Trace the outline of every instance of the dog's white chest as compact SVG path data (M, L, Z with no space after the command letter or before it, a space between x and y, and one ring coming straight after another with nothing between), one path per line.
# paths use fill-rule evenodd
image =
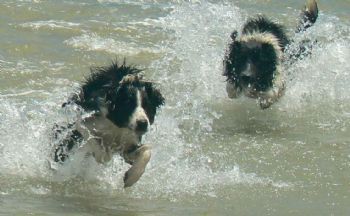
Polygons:
M111 149L114 151L122 151L128 148L128 146L137 144L139 142L138 138L130 129L126 128L119 128L112 122L106 118L101 116L102 117L96 117L92 120L85 122L85 125L90 132L92 136L94 136L99 139L101 139L102 145Z

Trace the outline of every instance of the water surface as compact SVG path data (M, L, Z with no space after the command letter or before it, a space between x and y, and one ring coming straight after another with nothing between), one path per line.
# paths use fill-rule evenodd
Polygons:
M67 1L33 0L3 0L0 6L0 48L0 176L0 215L7 215L270 215L348 215L350 198L350 55L349 0L319 1L320 14L317 23L303 35L293 35L303 1L254 0L242 1L173 1L91 0ZM93 160L74 161L55 173L50 170L48 161L53 141L50 136L52 127L56 122L66 122L75 117L73 113L63 111L60 106L88 75L90 67L106 65L116 59L123 60L124 56L129 63L144 69L146 78L155 81L166 98L166 104L157 117L154 125L143 141L153 146L152 158L142 179L132 188L124 190L122 179L128 165L117 156L106 166L96 164ZM268 110L261 111L255 101L244 98L233 100L227 99L222 71L222 61L230 33L240 28L248 17L258 13L262 13L285 25L289 35L297 41L305 38L319 41L311 56L287 68L287 91L285 96Z

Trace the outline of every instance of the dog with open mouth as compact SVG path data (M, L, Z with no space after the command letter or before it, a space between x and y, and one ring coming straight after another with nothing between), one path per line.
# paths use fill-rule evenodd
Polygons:
M62 107L72 106L76 106L81 113L89 113L88 117L83 117L77 121L63 126L55 125L54 130L54 135L58 142L54 145L53 152L53 161L60 163L64 163L67 159L73 155L74 151L84 151L88 155L92 155L98 163L105 163L111 160L114 154L119 153L131 167L124 175L124 187L129 187L136 183L143 174L151 156L151 146L141 144L142 137L148 130L151 124L153 124L158 108L164 104L164 98L158 89L154 87L154 82L148 81L143 78L142 71L133 66L126 65L124 60L123 64L114 63L108 67L101 67L93 69L91 75L81 87L79 93L72 96Z
M240 37L235 30L231 35L232 40L227 51L223 61L224 76L226 76L226 90L230 98L236 98L243 94L250 98L258 99L259 104L262 109L268 108L282 96L286 88L283 66L287 59L295 59L307 55L304 46L308 43L304 42L299 44L299 49L292 53L286 50L292 42L288 37L282 25L277 24L263 16L258 16L247 21L244 25ZM303 9L300 21L295 33L303 32L314 24L318 16L318 7L315 0L308 0L304 10Z

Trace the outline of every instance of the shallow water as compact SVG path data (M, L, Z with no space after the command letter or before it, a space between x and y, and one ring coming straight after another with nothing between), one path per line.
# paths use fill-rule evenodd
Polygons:
M284 24L292 37L302 1L255 0L243 1L152 1L112 0L86 1L3 0L0 6L1 17L0 28L0 150L0 215L242 215L348 215L350 211L350 104L350 28L349 17L350 1L319 1L320 15L316 24L303 35L296 35L295 41L305 38L319 40L311 56L287 68L287 92L280 101L267 110L260 110L254 100L243 98L234 101L227 98L224 79L221 75L223 58L230 33L239 28L251 14L262 13ZM60 106L88 75L90 67L105 65L116 59L121 60L125 57L131 63L145 69L145 77L156 82L166 98L166 103L144 141L153 147L152 158L141 180L131 188L123 190L122 176L129 167L117 156L106 166L98 165L92 160L74 160L56 173L50 171L48 160L52 143L50 133L54 123L69 121L75 114L61 110Z

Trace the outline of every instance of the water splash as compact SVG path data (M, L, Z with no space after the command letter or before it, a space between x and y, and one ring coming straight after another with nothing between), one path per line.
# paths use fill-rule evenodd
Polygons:
M158 53L160 52L156 49L145 47L144 48L137 46L137 44L131 42L129 43L118 42L112 38L104 38L95 33L89 34L83 34L83 35L71 38L63 42L67 45L78 49L92 51L100 51L107 52L113 54L127 56L137 55L141 53Z
M321 16L316 25L308 30L304 35L300 35L296 37L296 42L306 39L313 41L318 40L312 51L312 55L298 62L287 69L288 77L288 88L282 104L283 108L299 109L303 107L316 106L320 104L325 105L344 103L349 99L349 88L347 87L350 80L350 75L349 71L350 67L348 60L350 56L350 48L348 44L350 31L349 27L343 24L336 17L325 17Z

